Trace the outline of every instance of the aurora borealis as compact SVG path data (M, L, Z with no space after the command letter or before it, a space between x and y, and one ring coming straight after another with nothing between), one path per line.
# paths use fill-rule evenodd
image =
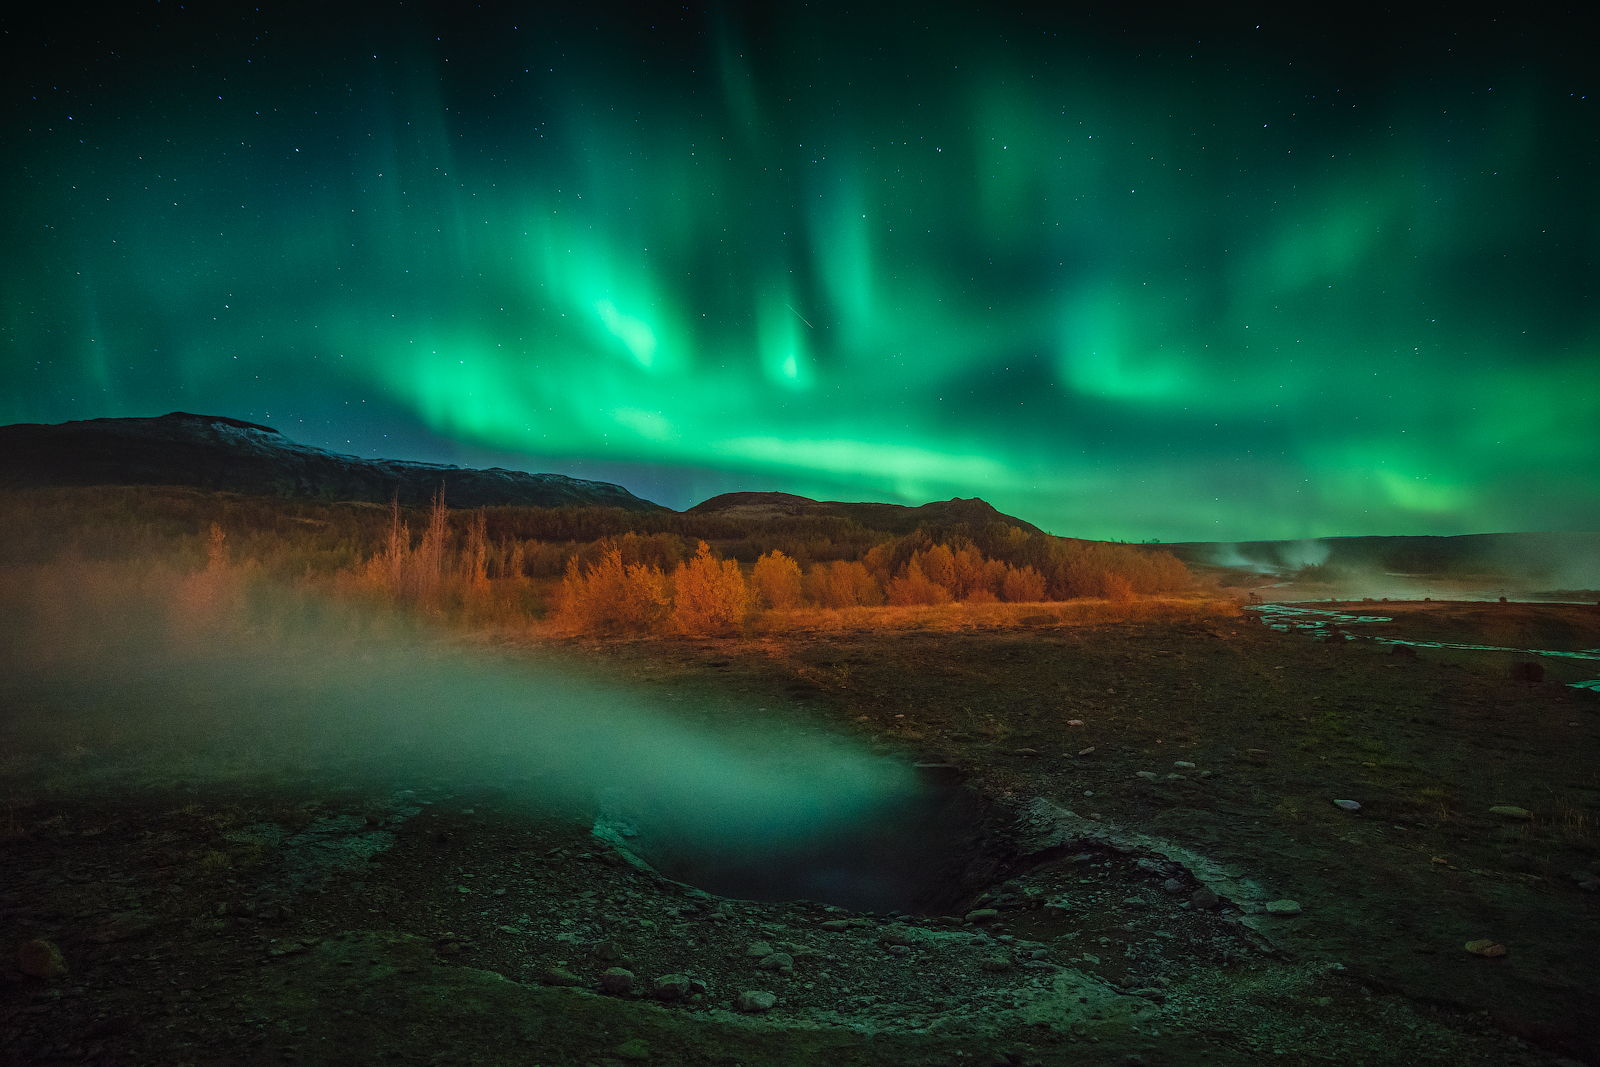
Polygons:
M186 410L263 421L306 443L360 454L507 466L606 479L679 510L721 491L758 489L907 503L974 495L1057 534L1124 539L1208 540L1600 528L1600 215L1593 58L1576 27L1499 17L1325 24L1191 13L1124 23L1090 10L1015 15L923 6L606 7L553 16L531 9L337 5L288 13L133 5L104 25L7 19L0 422L45 422Z

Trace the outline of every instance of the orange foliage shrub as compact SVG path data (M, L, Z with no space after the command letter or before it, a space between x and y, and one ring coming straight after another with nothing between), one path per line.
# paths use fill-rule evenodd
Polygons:
M1044 600L1047 583L1045 577L1037 572L1032 566L1026 565L1020 568L1008 568L1002 580L1002 592L1005 601L1012 603L1025 603Z
M952 595L947 588L930 580L921 568L920 552L908 563L904 573L890 582L886 591L889 603L898 606L947 604L953 600Z
M596 563L584 567L575 555L571 560L562 585L557 611L558 621L568 629L579 632L612 632L645 633L659 629L667 614L669 606L666 578L659 568L642 564L624 565L620 550L612 546Z
M802 593L802 578L798 564L780 551L774 550L760 557L753 568L752 583L756 595L764 606L779 610L787 610L798 606Z
M737 562L717 560L706 543L702 541L694 558L683 564L674 572L673 581L675 589L672 617L675 628L686 634L712 634L733 632L742 626L750 594Z
M876 579L864 564L858 561L852 562L837 561L830 564L814 566L805 579L806 598L820 608L846 608L858 606L870 606L882 603L882 592Z

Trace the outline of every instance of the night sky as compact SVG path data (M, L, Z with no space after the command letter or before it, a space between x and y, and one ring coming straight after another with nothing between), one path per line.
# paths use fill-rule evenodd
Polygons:
M5 18L0 146L0 423L202 411L265 422L304 442L355 454L515 467L601 478L679 510L721 491L762 490L907 503L974 495L1059 535L1194 540L1600 528L1600 189L1595 42L1585 23L1527 13L1368 15L1319 7L1323 22L1221 10L1006 9L781 4L746 7L299 5L293 7L133 3L104 23L71 12Z

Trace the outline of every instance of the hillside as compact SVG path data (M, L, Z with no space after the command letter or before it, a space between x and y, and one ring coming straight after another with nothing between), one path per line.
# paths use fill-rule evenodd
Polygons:
M915 507L884 503L821 501L782 492L737 492L718 495L687 510L689 514L755 519L840 517L850 519L865 528L897 534L908 534L920 527L965 525L976 531L996 521L1034 535L1042 533L1038 528L1020 519L1001 513L979 498L931 502Z
M670 510L636 496L616 484L494 468L479 470L449 465L350 456L294 442L273 428L226 417L176 412L154 418L99 419L55 424L17 424L0 427L0 488L101 485L173 485L289 499L388 503L397 497L404 506L424 505L443 486L451 507L508 506L605 506L633 512L662 512Z

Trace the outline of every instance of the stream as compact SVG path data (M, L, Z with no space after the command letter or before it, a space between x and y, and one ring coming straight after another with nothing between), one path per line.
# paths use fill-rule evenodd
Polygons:
M1331 627L1364 623L1386 623L1394 621L1390 616L1359 614L1343 611L1305 607L1295 603L1265 602L1250 607L1261 614L1263 624L1281 632L1310 629L1313 633L1326 633ZM1578 660L1600 661L1600 648L1573 652L1475 644L1427 641L1383 637L1383 643L1408 645L1420 648L1436 648L1461 650L1506 652L1545 657L1555 657ZM1600 691L1600 677L1567 684L1572 687ZM1345 640L1371 639L1344 633Z

